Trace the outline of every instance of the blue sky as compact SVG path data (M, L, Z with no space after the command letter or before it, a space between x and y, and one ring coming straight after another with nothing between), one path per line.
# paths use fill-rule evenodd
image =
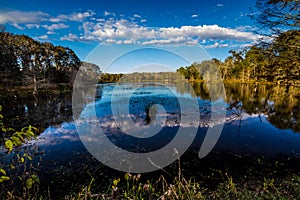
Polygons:
M251 21L249 14L251 14L250 8L254 9L255 0L196 0L172 1L166 0L162 1L154 0L149 1L143 0L113 0L81 1L77 0L69 1L56 0L48 1L0 0L0 24L4 24L8 31L18 34L25 34L42 42L48 41L58 45L67 46L73 49L82 60L98 45L122 45L151 46L155 45L160 47L182 45L192 46L201 45L208 53L211 57L215 57L222 60L227 56L230 49L238 49L252 44L259 36L254 33L255 29L255 22Z

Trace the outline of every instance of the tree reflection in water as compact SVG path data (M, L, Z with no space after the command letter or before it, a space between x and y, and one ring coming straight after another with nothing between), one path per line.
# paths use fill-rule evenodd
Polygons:
M267 120L276 127L282 129L291 129L296 132L300 132L300 88L296 86L289 86L289 87L277 85L255 84L225 84L226 94L226 101L228 104L228 112L233 114L232 119L239 120L241 119L241 111L253 116L255 114L259 116L263 114L267 116ZM203 99L209 100L209 92L206 87L205 83L195 83L193 85L196 95ZM178 90L182 92L181 89L179 85Z

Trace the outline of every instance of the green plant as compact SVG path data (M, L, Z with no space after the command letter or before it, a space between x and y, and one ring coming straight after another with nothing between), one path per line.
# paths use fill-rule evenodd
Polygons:
M116 199L151 199L179 199L177 200L184 199L191 199L189 200L198 199L204 199L203 192L205 191L201 187L199 182L196 182L195 178L185 179L182 175L180 165L180 160L178 159L179 166L178 169L178 174L173 180L167 181L162 175L154 182L148 180L145 182L141 181L141 174L137 174L133 175L127 172L124 177L126 183L123 186L121 179L114 179L112 182L112 196Z
M126 173L124 179L125 177L126 182L126 186L123 192L123 194L124 198L129 199L150 199L152 193L153 195L155 191L153 187L149 180L147 183L144 183L140 182L141 174L131 175L133 174L127 173ZM118 183L119 183L120 179L116 179L118 180L114 180L113 184L113 188L115 188L115 190ZM114 187L115 183L117 185Z
M97 194L92 194L91 189L92 185L95 180L93 177L92 178L88 186L83 187L81 191L76 194L74 194L66 195L65 198L67 200L82 200L98 198L101 195Z
M20 147L28 141L36 138L35 134L36 128L32 126L25 127L18 131L12 128L6 127L3 122L3 115L0 113L0 125L1 129L0 129L5 149L7 150L7 154L11 154L13 152L12 157L11 155L11 160L8 166L4 166L0 162L0 183L5 182L10 180L13 186L16 179L20 180L23 186L23 191L26 192L32 189L39 184L39 178L37 174L32 171L32 165L30 162L33 160L32 155L29 149L25 148L21 150L16 150L16 147ZM8 168L10 171L10 176L6 173ZM0 112L1 112L3 106L0 106ZM12 192L8 192L8 194L12 194Z
M233 198L233 197L237 197L237 192L238 194L236 185L233 181L233 178L230 176L229 176L227 172L223 173L225 174L223 175L222 171L219 171L220 174L224 182L222 185L225 192L225 196L229 196Z

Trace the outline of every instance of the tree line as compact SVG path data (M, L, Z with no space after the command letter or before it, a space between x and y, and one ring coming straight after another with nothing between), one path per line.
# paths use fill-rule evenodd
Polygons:
M262 43L249 47L239 51L230 50L231 55L226 58L223 62L215 58L211 60L216 66L221 74L222 80L237 80L241 82L262 81L275 82L279 84L292 84L299 83L300 79L300 30L290 30L277 35L270 44ZM195 63L190 66L182 67L177 70L179 72L188 80L201 80L202 78L199 72L203 67L204 63Z
M56 46L47 42L42 43L31 38L25 35L16 35L5 31L3 27L1 27L0 32L0 85L4 86L4 88L9 88L12 86L27 86L34 87L35 93L39 85L45 85L62 83L71 86L77 72L80 66L85 66L86 69L94 69L99 67L97 65L81 61L71 48L60 46Z

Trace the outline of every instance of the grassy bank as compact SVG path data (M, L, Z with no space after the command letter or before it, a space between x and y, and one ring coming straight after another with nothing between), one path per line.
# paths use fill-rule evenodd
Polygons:
M92 178L89 184L66 194L59 199L75 200L96 199L159 199L163 200L170 199L226 199L300 199L300 176L295 174L288 174L284 179L280 178L272 178L267 176L256 179L249 177L242 182L235 181L229 173L220 171L218 173L222 180L223 181L213 187L206 187L204 182L195 180L201 178L201 177L187 179L179 173L173 180L168 180L162 176L155 180L143 180L141 174L132 174L126 173L123 177L114 179L108 184L106 193L100 192L95 188L97 187L96 180ZM50 190L45 193L40 193L37 187L31 190L25 190L21 194L14 191L7 192L1 199L9 199L13 200L18 199L58 199ZM71 188L66 188L63 190L67 191L72 190Z

